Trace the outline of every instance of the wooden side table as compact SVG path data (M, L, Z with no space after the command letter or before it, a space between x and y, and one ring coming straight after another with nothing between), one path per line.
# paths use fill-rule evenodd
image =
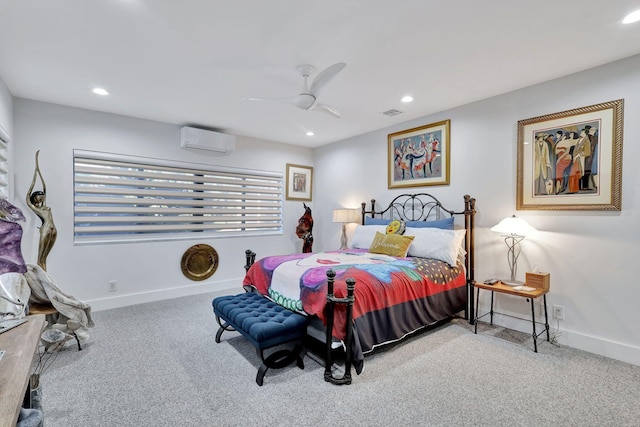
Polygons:
M546 335L547 341L550 341L547 308L546 294L548 293L548 289L543 289L537 288L531 291L514 290L512 286L506 285L500 282L491 285L479 282L473 282L476 289L476 301L474 325L474 333L477 333L477 329L478 319L488 315L490 316L490 324L493 325L493 316L494 312L493 307L494 297L494 293L499 293L523 297L531 301L531 321L533 330L532 335L534 346L534 351L537 352L537 338L546 331ZM536 330L536 325L534 300L541 296L543 297L545 320L544 324L545 328L538 334ZM478 306L480 289L491 291L491 300L490 311L480 316L478 314Z

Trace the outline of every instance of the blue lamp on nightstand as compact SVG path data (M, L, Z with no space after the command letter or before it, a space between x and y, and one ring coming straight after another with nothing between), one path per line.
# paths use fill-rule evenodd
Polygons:
M516 280L517 270L517 261L521 251L520 244L527 234L538 231L523 219L514 215L504 219L490 229L491 231L499 233L503 237L508 248L507 258L511 274L510 280L501 280L502 283L509 286L515 286L522 285L524 282Z

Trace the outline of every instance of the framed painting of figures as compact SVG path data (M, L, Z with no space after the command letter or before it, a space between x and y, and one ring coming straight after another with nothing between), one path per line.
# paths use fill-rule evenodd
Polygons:
M388 188L395 188L440 185L448 185L450 180L450 119L427 125L394 133L388 135Z
M623 122L623 99L608 102L519 121L518 125L516 210L621 210Z
M305 201L312 201L312 189L313 167L291 164L286 164L286 200Z

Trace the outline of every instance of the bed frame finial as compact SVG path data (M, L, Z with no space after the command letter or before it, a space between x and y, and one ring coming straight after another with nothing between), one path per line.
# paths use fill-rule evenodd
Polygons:
M245 272L248 272L249 268L254 264L256 256L256 253L249 249L248 248L245 252L246 262L245 267L244 265Z

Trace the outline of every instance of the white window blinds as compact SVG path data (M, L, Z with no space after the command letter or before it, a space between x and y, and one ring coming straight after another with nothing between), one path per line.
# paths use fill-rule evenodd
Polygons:
M0 198L5 199L9 199L9 183L8 144L0 137Z
M219 236L282 234L283 198L283 178L281 173L254 171L199 164L179 163L154 159L119 156L103 153L74 150L74 233L76 242L143 240L214 237Z

